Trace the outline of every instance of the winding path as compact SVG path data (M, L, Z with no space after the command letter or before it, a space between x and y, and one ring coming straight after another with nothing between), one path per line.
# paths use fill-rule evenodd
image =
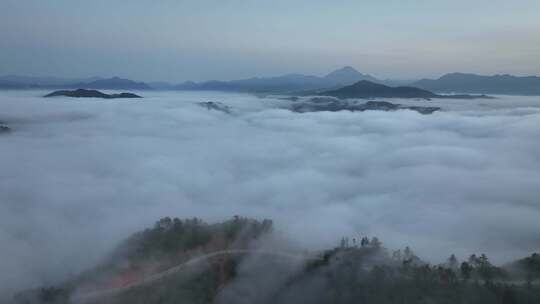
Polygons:
M212 258L221 256L240 255L248 254L251 255L263 255L294 260L301 262L317 259L315 257L306 255L262 250L232 249L213 252L196 257L162 272L149 276L139 281L131 283L121 287L79 294L72 296L71 302L79 304L104 297L108 297L120 294L130 289L149 285L164 278L174 275L185 270L189 267L195 266Z

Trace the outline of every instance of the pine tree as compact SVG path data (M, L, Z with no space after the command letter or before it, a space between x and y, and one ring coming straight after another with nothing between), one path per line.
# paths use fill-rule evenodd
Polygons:
M470 279L473 269L473 267L467 262L462 262L460 268L461 277L462 277L464 281L468 281Z
M377 237L373 237L371 240L370 245L374 248L381 248L382 244L382 242L380 242L380 241Z
M457 269L459 264L458 260L455 255L456 254L451 254L451 255L448 259L447 264L449 268L453 270Z

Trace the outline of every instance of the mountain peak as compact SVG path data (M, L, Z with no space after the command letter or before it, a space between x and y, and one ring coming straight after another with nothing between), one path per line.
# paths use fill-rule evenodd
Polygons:
M324 78L333 82L337 84L347 85L355 83L361 80L367 80L377 82L377 79L369 75L360 73L357 70L350 66L345 66L328 74Z
M139 89L143 90L152 89L148 85L142 82L137 82L127 79L121 78L117 76L112 76L114 77L104 79L100 79L82 84L83 87L87 89Z
M351 66L345 66L341 68L333 72L352 72L359 73L356 69Z
M325 78L329 78L334 77L340 75L345 75L343 74L352 75L363 75L351 66L345 66L341 68L333 71L326 75Z

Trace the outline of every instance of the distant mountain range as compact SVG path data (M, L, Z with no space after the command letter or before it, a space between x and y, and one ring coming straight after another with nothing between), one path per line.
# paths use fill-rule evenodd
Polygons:
M275 77L259 78L260 77L229 81L210 81L197 83L193 82L187 82L174 86L174 89L183 90L208 90L231 91L256 92L263 93L277 93L294 92L308 90L336 88L352 84L361 80L367 80L377 82L381 81L370 75L363 74L351 67L347 66L332 72L322 77L309 75L297 74L289 74Z
M410 85L435 92L446 93L454 92L465 93L497 94L520 95L540 95L540 77L534 76L521 77L509 75L503 75L485 76L473 74L455 73L451 73L443 76L435 80L425 79L414 82Z
M14 88L32 88L60 86L72 84L77 83L87 83L102 79L98 77L82 78L77 78L73 79L54 77L38 77L28 76L9 75L0 77L0 87L8 87L10 86Z
M486 94L531 95L540 95L540 77L535 76L521 77L509 75L503 75L485 76L473 74L455 73L447 74L437 79L424 79L416 81L410 81L380 80L368 74L362 73L347 65L324 76L316 76L300 74L290 74L272 77L258 77L227 81L214 80L201 82L195 82L189 81L179 84L164 82L155 82L145 83L117 77L107 78L91 77L93 78L69 79L54 77L46 77L8 76L0 77L0 89L69 89L82 88L86 89L137 90L205 90L281 94L299 94L303 92L307 94L333 90L354 84L363 80L378 84L392 86L401 86L405 85L437 93L463 93Z
M51 88L63 88L67 89L72 88L95 89L108 89L112 90L121 89L144 90L148 90L153 88L142 82L137 82L127 79L117 77L107 78L101 78L97 77L78 79L68 79L52 77L33 77L8 75L8 76L0 77L0 89L28 89Z
M290 74L273 77L256 77L252 78L228 81L221 81L215 80L195 83L190 81L179 84L175 84L164 82L152 82L148 84L143 82L136 82L132 80L115 77L106 79L97 77L85 79L68 79L52 77L42 77L8 76L0 77L0 89L20 89L47 88L66 89L73 88L96 89L121 89L144 90L152 89L179 90L206 90L248 92L273 93L284 93L309 90L338 88L347 85L349 85L361 80L367 80L375 82L381 81L370 75L363 74L351 67L344 67L322 77L299 74Z
M116 77L105 79L100 79L86 83L78 83L72 84L69 86L75 88L96 89L121 89L144 90L148 90L152 89L150 86L143 82L137 82L127 79Z

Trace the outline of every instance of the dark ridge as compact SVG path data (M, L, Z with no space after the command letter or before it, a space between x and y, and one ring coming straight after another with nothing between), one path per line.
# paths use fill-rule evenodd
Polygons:
M439 95L429 91L419 88L406 86L398 87L392 87L365 80L362 80L352 85L343 87L339 89L322 92L320 95L327 96L331 96L341 98L421 98L425 99L438 98L452 98L463 99L486 98L490 98L489 96L481 95L477 96L467 95Z
M229 114L231 113L231 107L220 102L216 102L210 101L208 102L202 102L196 103L199 105L207 109L208 110L214 110L223 112Z
M53 77L38 77L26 76L8 75L6 76L0 76L0 89L42 89L46 88L53 89L73 89L77 88L94 89L127 90L148 90L152 89L148 84L118 77L106 78L93 77L85 78L73 79Z
M321 95L338 97L339 98L434 98L438 96L432 92L412 87L391 87L365 80L362 80L352 85L343 87L339 89L322 92Z
M438 107L410 106L405 106L384 101L369 101L365 103L361 103L325 97L316 97L305 101L294 102L290 108L291 111L301 113L326 111L333 112L342 111L361 112L370 110L381 111L412 110L424 114L431 114L441 109Z
M142 98L141 96L131 93L108 94L95 90L78 89L76 90L61 90L53 92L44 96L45 97L54 97L61 96L65 97L86 98L101 98L105 99L126 98Z

